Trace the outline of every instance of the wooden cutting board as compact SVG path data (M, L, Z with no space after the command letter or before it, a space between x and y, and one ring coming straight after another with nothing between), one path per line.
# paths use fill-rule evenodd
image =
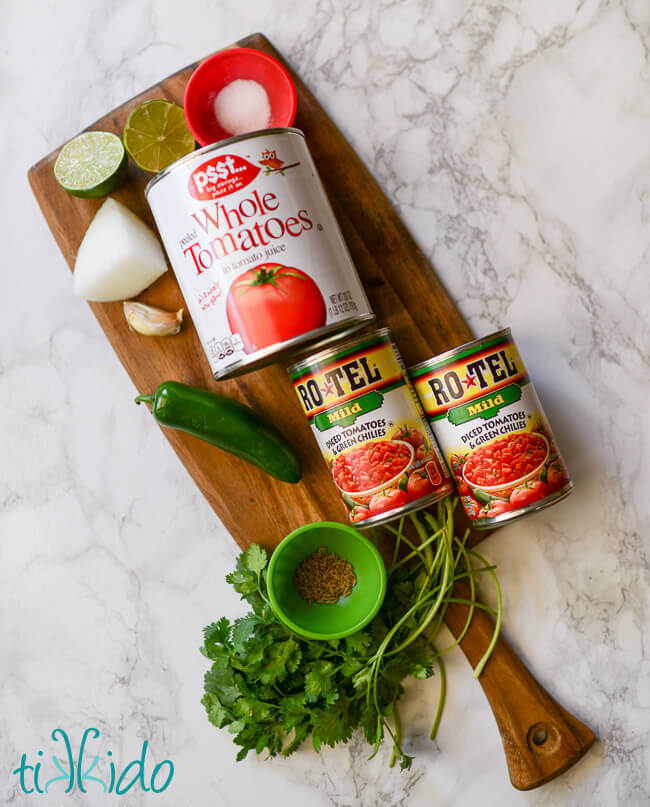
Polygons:
M215 382L192 323L187 320L180 335L166 339L147 338L127 329L121 303L89 304L114 349L141 395L152 392L163 380L177 380L237 397L263 414L286 434L300 455L305 475L298 485L282 483L247 464L181 432L165 430L166 437L213 508L241 547L255 541L271 549L290 531L309 521L346 519L334 485L298 403L285 368L276 365L229 381ZM359 158L295 72L286 63L296 85L299 106L294 125L303 132L380 326L389 326L408 366L473 338L471 331L424 256ZM556 703L531 675L502 636L480 679L497 720L513 785L524 790L535 787L558 775L583 755L594 739L593 733ZM102 201L77 199L60 189L52 170L58 149L29 169L29 182L56 241L72 269L82 236ZM148 99L166 98L182 104L185 85L197 64L192 64L124 104L88 127L120 134L131 110ZM128 182L113 195L155 228L143 191L150 176L130 164ZM139 300L171 310L186 306L171 270L142 294ZM486 650L492 631L491 618L479 610L460 646L473 665ZM446 622L456 637L464 630L467 609L461 604L449 605ZM236 44L256 48L284 61L265 37L255 33ZM544 742L532 745L533 733L542 731ZM134 417L151 417L144 409L134 410ZM473 535L474 543L486 536L484 532Z
M305 472L298 486L280 482L244 462L181 432L165 430L166 437L225 526L242 548L253 540L271 548L291 530L309 521L346 519L343 506L300 407L284 367L273 366L230 381L214 381L195 330L188 316L181 335L163 340L142 336L127 329L121 303L89 304L139 393L151 393L163 380L174 379L237 397L262 413L287 436L298 452ZM294 125L303 131L379 324L390 327L407 364L422 360L473 338L467 324L374 179L299 77L291 70L298 94L298 110ZM72 269L85 230L103 200L85 200L68 195L56 182L52 169L58 149L30 169L29 178L35 196L63 254ZM88 127L120 134L131 110L148 99L166 98L182 104L185 85L197 64L192 64L124 104ZM130 163L128 181L113 195L156 229L142 190L151 177ZM171 310L186 307L171 269L137 299ZM282 59L265 37L257 33L239 42ZM134 407L134 417L148 418L147 409Z
M285 368L269 367L230 381L215 381L189 316L180 335L163 340L139 335L126 327L121 303L89 303L117 355L140 393L153 392L161 381L172 379L237 397L265 415L286 435L298 452L304 471L298 486L280 482L248 464L182 432L165 430L165 435L190 474L238 544L243 547L253 541L271 548L296 527L311 521L345 521L345 514L335 487L302 412ZM390 327L408 365L473 338L468 326L372 176L296 73L290 69L298 95L298 111L294 125L303 131L379 324ZM66 193L56 182L52 169L58 148L29 170L29 182L64 257L72 269L79 244L102 200L79 199ZM185 86L197 64L193 64L137 96L88 127L121 134L128 115L137 105L152 98L167 98L182 105ZM143 190L151 176L129 163L129 180L113 195L156 229ZM137 299L171 310L186 307L171 269ZM262 34L253 34L237 44L265 51L281 60L280 55ZM144 407L134 408L133 417L150 417Z

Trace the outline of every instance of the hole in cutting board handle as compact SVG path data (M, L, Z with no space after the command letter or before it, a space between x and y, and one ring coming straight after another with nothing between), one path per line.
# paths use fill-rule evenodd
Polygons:
M548 738L548 731L544 728L538 728L533 734L533 743L537 746L541 746L545 743Z
M530 727L527 736L527 744L531 751L537 754L551 754L556 751L560 741L560 735L557 729L552 724L544 722L539 722Z

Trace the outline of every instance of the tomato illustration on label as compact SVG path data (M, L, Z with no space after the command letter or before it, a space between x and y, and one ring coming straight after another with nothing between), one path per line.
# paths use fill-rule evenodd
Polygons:
M431 481L427 472L418 471L412 474L409 478L407 484L407 491L411 500L415 500L431 494L434 490L434 486ZM438 484L442 481L441 479Z
M369 502L369 516L374 516L390 512L404 506L410 502L409 497L406 492L398 488L392 488L374 495Z
M546 471L546 483L550 492L553 492L562 488L566 484L568 480L566 472L559 460L556 460L549 465Z
M248 270L232 283L226 302L227 317L232 333L240 333L246 353L252 353L268 346L291 339L301 334L324 327L327 315L324 298L315 282L308 274L297 268L274 263L265 263Z
M509 500L511 507L524 507L536 501L545 497L548 493L548 486L542 480L534 480L514 489L510 496Z

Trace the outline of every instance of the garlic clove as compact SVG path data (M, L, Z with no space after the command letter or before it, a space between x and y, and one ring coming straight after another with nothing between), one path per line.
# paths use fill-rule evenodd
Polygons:
M166 336L175 335L180 332L183 320L183 308L175 312L170 312L145 304L132 301L124 301L123 306L125 318L130 329L147 336Z

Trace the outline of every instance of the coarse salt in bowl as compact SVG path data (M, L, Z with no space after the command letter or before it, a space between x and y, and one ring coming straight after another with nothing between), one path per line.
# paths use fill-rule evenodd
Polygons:
M290 126L293 122L296 112L297 100L295 87L286 69L275 59L264 52L248 48L232 48L215 54L200 64L190 78L186 87L184 99L185 116L190 130L200 145L205 146L244 132L242 128L247 131ZM239 131L228 131L223 125L227 125Z

